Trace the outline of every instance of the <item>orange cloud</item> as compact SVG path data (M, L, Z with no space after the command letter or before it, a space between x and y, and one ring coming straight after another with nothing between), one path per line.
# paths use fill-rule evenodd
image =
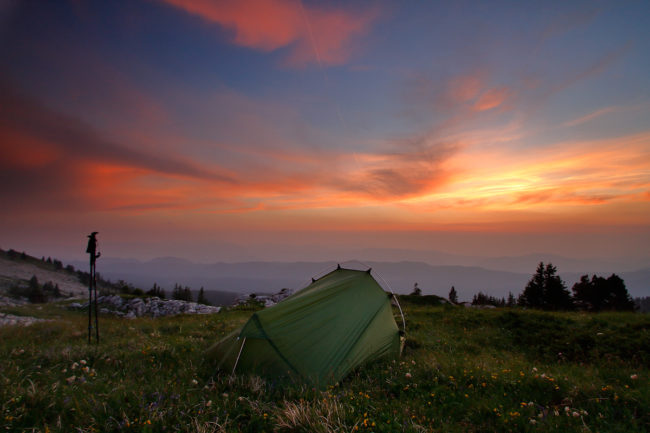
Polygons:
M286 47L291 47L287 62L294 67L318 62L323 65L336 65L344 63L349 59L351 42L357 36L366 33L372 23L378 16L378 10L374 8L358 12L328 7L319 7L303 5L300 1L286 0L251 0L231 1L187 0L161 0L167 3L210 22L216 23L233 32L233 40L235 44L267 52Z
M459 102L466 102L474 99L479 93L484 85L484 79L483 74L474 74L453 78L448 84L448 95L452 101Z
M481 95L478 99L474 105L474 109L478 111L483 111L498 107L503 104L508 97L510 91L505 87L501 87L488 90Z
M448 170L465 169L463 175L456 178L435 194L412 199L410 205L426 209L431 207L452 209L465 214L472 211L480 215L485 212L541 212L553 214L574 214L580 209L597 213L600 219L623 218L612 213L600 214L603 207L610 209L637 201L640 194L646 192L649 179L647 170L650 145L650 133L643 133L611 139L582 142L561 142L540 150L529 149L526 153L518 152L516 147L495 149L476 149L457 155L449 165Z

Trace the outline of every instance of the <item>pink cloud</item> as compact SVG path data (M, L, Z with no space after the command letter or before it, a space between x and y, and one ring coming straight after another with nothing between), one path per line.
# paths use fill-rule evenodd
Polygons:
M352 41L357 36L365 34L378 16L378 8L371 8L361 11L344 10L340 8L307 6L296 0L245 0L229 2L202 0L161 0L167 3L210 22L216 23L233 32L233 40L235 44L267 52L286 47L291 47L287 62L290 66L301 66L317 62L323 65L336 65L345 63L351 54Z
M455 102L466 102L475 98L485 84L483 74L473 74L453 78L448 84L448 97Z
M498 107L504 103L508 97L509 93L508 88L504 87L495 88L488 90L481 95L478 99L474 105L474 109L478 111L483 111Z

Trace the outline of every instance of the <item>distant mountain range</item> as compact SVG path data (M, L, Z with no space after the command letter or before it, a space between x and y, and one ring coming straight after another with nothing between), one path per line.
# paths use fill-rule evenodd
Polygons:
M549 255L531 255L518 257L490 258L476 258L483 266L455 265L448 263L454 256L431 252L443 265L434 265L421 261L370 261L365 263L397 293L411 293L416 282L424 294L434 294L446 297L451 287L455 287L461 300L469 300L479 291L498 297L506 297L510 291L516 295L520 293L534 272L539 261L551 262L558 267L558 272L569 288L584 274L607 276L614 272L612 263L599 263L592 261L584 261ZM174 257L159 258L144 262L133 259L102 258L98 261L97 270L101 275L114 281L122 279L146 290L156 283L168 290L176 283L198 290L201 286L207 291L227 291L239 293L274 293L284 288L299 289L307 285L312 277L332 269L336 266L336 262L317 261L313 262L254 262L201 264ZM650 296L650 267L640 270L619 272L632 296ZM71 262L75 266L84 270L85 262ZM388 254L388 250L375 251L375 255ZM390 250L394 258L397 251ZM403 252L402 256L411 256Z

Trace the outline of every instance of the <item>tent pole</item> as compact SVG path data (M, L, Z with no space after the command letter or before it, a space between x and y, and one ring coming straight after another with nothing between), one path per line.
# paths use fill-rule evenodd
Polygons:
M232 372L232 374L234 374L240 358L241 353L245 344L246 338L245 336L243 340L235 363Z
M382 275L375 275L375 279L379 278L386 286L395 300L399 309L402 321L403 327L402 331L406 334L406 326L404 314L398 299L396 295L393 291L391 286L380 276Z

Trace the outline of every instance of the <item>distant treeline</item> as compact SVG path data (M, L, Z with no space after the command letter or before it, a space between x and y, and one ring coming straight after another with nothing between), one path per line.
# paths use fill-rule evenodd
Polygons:
M650 297L638 297L634 299L635 304L638 311L644 313L649 313L650 311Z
M473 297L471 305L492 305L498 307L519 307L557 311L566 311L577 310L597 312L602 311L637 311L646 312L650 311L650 297L632 299L629 294L622 278L615 274L606 278L595 275L591 277L584 275L572 287L570 292L565 283L557 274L557 268L550 263L546 264L540 262L535 273L529 281L523 291L516 297L510 292L507 298L499 298L480 292ZM453 286L449 293L449 301L457 303L457 293ZM417 282L411 295L416 296L422 295Z

